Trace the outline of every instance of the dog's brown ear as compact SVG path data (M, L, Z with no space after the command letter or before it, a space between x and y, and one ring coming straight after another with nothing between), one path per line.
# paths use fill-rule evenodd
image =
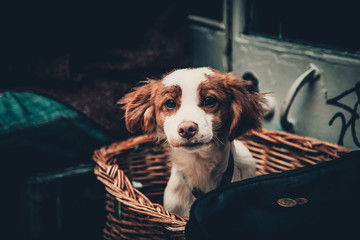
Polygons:
M134 88L133 91L124 96L118 103L124 106L121 108L125 110L125 119L126 127L128 131L133 133L141 129L144 133L154 133L156 129L155 105L154 94L158 82L154 80L148 80L146 84L139 87Z
M232 73L228 73L226 81L228 92L230 99L230 110L231 122L230 127L229 138L231 141L252 130L261 130L262 126L262 122L264 111L264 107L263 107L265 103L262 95L254 91L248 86L248 82L242 79L237 77Z

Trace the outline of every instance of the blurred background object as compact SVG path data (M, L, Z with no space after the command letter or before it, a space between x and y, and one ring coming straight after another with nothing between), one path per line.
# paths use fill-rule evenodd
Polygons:
M119 122L121 114L114 103L138 81L151 77L159 77L164 73L175 68L186 67L190 65L190 60L188 48L187 17L186 6L178 1L158 1L154 2L144 1L137 2L109 1L93 3L80 1L62 1L48 2L44 1L40 3L25 2L21 4L8 2L4 4L2 19L2 34L0 74L1 79L0 90L29 90L50 96L67 104L91 118L109 130L117 137L128 134Z

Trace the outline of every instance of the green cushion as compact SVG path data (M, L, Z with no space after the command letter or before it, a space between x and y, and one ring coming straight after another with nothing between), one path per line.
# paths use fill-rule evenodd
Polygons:
M95 149L103 145L107 145L114 140L92 121L68 107L54 100L29 92L7 92L0 95L0 148L3 158L6 157L6 163L15 166L21 163L23 171L33 173L38 172L59 170L85 163L92 163L91 157Z

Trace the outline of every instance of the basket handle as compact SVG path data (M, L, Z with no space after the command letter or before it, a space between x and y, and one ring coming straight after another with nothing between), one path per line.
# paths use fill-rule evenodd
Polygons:
M290 109L291 106L297 94L302 87L308 82L317 80L320 76L320 72L316 65L311 63L310 62L309 69L307 70L296 79L289 89L287 93L284 101L281 108L280 122L281 126L285 131L289 132L294 133L294 125L288 120L288 116Z

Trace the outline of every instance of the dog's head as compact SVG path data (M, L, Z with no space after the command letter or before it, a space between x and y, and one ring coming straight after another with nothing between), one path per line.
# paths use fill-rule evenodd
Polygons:
M231 141L253 129L257 130L261 128L262 122L263 107L261 94L251 91L247 82L230 73L222 73L210 68L197 68L193 69L183 69L174 71L166 75L160 81L150 80L144 85L136 88L119 101L125 111L125 119L127 128L131 133L141 129L147 133L154 133L160 138L164 138L174 147L192 148L221 142L227 138Z

